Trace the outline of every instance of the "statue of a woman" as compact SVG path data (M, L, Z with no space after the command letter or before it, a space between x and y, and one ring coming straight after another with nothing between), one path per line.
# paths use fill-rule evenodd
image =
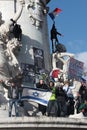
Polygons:
M17 60L13 52L13 49L11 47L12 44L14 46L15 43L17 43L16 38L15 40L9 39L10 31L10 30L13 25L13 21L14 21L16 22L19 18L21 15L23 8L23 6L25 2L24 0L19 0L20 4L20 8L18 9L17 13L15 13L13 18L11 18L8 22L4 22L3 24L2 15L0 12L0 79L5 80L9 78L11 75L12 77L11 72L12 74L11 69L11 67L13 67L15 67L15 65L19 65ZM9 55L11 61L9 63L9 58L6 56ZM10 68L9 65L10 67L10 63L11 65L11 66ZM10 44L8 43L11 43L11 45ZM11 62L12 60L12 64Z

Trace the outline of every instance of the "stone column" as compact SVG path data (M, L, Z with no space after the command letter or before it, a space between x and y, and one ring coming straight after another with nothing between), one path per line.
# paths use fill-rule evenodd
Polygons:
M22 63L34 65L36 66L35 62L35 58L36 58L34 54L34 50L32 49L36 49L38 50L39 48L39 55L41 55L42 57L42 61L38 61L40 62L39 67L41 66L42 68L48 70L48 72L51 68L51 63L50 52L50 48L48 32L47 14L48 9L46 4L47 0L26 0L25 5L25 7L23 11L22 16L19 20L18 23L20 23L22 28L23 33L22 40L22 47L18 58L19 58L20 63ZM43 56L42 55L43 52ZM42 65L43 64L45 65Z

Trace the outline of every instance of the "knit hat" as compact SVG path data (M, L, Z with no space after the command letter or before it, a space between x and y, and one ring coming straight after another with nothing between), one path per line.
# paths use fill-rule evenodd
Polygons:
M41 76L40 75L39 80L43 80L43 77Z

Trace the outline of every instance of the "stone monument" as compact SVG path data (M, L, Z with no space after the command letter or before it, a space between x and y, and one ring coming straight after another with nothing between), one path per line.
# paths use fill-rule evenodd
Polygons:
M51 64L50 49L48 33L47 16L49 9L47 6L47 5L50 0L4 0L0 0L0 80L4 80L5 81L10 79L8 78L14 77L19 73L23 73L23 84L32 87L30 86L34 86L35 80L35 76L40 74L43 71L50 71L51 69ZM2 103L1 101L0 104L2 104L6 102L4 95L4 93L6 98L7 91L4 92L3 88L0 83L0 95L2 99ZM19 37L15 34L18 33L18 30L16 30L15 31L15 26L20 27L21 31L21 36Z
M23 72L23 82L28 85L34 83L34 79L35 75L40 73L40 71L45 70L49 71L51 68L50 51L48 35L47 18L47 14L49 9L47 6L47 5L50 0L8 0L0 0L0 18L1 16L0 25L0 79L4 79L5 80L9 78L9 77L13 77L19 72ZM13 28L15 23L19 25L21 25L20 26L22 30L22 36L21 40L19 40L13 36L12 32L12 28Z

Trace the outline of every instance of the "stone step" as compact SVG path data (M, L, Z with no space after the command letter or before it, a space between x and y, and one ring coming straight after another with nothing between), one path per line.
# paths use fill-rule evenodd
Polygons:
M38 104L33 102L29 102L25 101L24 104L24 106L18 106L19 115L20 117L29 116L36 116L36 114L38 111ZM9 112L8 108L9 110L8 104L4 104L0 106L0 117L8 117L8 110ZM12 112L12 116L15 116L15 109L13 105Z

